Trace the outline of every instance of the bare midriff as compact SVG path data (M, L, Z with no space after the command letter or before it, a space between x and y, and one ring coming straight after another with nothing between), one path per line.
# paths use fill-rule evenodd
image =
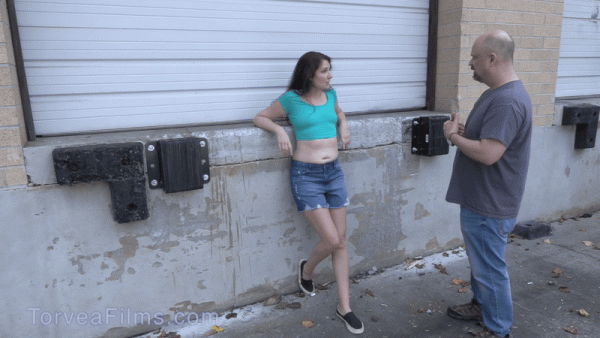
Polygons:
M332 138L312 140L301 140L297 141L296 148L293 155L294 160L308 163L321 164L333 161L338 158L338 147L337 136Z

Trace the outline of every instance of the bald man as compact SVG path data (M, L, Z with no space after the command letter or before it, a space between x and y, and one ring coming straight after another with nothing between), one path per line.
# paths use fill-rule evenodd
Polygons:
M463 320L484 321L484 330L476 333L476 337L509 337L513 320L513 309L510 284L505 257L508 233L514 228L523 195L529 162L532 127L532 106L530 96L517 76L513 65L514 41L506 32L496 29L477 38L472 48L470 66L473 71L473 78L489 87L476 102L462 130L458 115L452 112L452 119L444 124L444 133L449 142L457 147L452 174L446 198L447 202L460 204L460 224L471 269L471 286L473 297L470 303L450 306L447 314L454 318Z

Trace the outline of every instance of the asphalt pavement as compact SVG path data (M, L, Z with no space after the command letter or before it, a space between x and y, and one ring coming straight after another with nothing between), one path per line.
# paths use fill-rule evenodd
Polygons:
M559 338L600 337L600 211L550 223L553 235L531 240L516 237L509 240L506 257L511 279L515 318L511 338ZM472 297L470 286L463 286L471 274L464 249L458 248L422 258L418 257L385 269L374 268L370 271L352 277L350 296L353 310L365 325L364 337L384 338L389 337L460 338L474 337L469 331L482 329L475 323L455 320L446 315L448 305L467 303ZM337 300L336 283L323 286L313 297L302 297L292 294L272 299L273 305L266 305L262 302L225 312L214 322L204 322L168 327L139 337L145 338L170 337L191 338L209 337L218 338L243 337L247 338L284 337L355 337L335 315ZM316 275L315 282L320 283Z

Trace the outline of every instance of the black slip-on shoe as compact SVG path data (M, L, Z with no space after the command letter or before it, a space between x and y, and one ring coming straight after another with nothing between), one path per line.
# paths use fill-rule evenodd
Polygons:
M364 326L363 324L352 311L349 312L344 315L343 316L340 312L336 307L336 315L345 323L346 327L351 333L356 334L362 334L364 331Z
M304 265L307 263L307 259L300 259L299 263L298 284L303 293L304 293L309 296L313 296L314 295L314 291L315 289L312 280L306 280L302 278Z

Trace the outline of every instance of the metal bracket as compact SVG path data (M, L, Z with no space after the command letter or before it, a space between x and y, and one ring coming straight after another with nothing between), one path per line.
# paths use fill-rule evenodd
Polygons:
M589 104L580 104L582 105L568 106L563 106L563 114L562 125L576 125L575 142L574 149L579 149L594 148L598 126L600 106L597 106Z
M441 116L425 116L413 119L411 151L412 154L429 156L444 155L449 153L449 145L444 135L443 128L444 122L450 119L448 116L439 115Z
M210 178L208 154L208 141L204 138L191 137L185 138L154 141L146 143L145 147L149 185L151 189L158 189L162 188L167 193L186 191L198 189L202 189L203 185L209 182Z

